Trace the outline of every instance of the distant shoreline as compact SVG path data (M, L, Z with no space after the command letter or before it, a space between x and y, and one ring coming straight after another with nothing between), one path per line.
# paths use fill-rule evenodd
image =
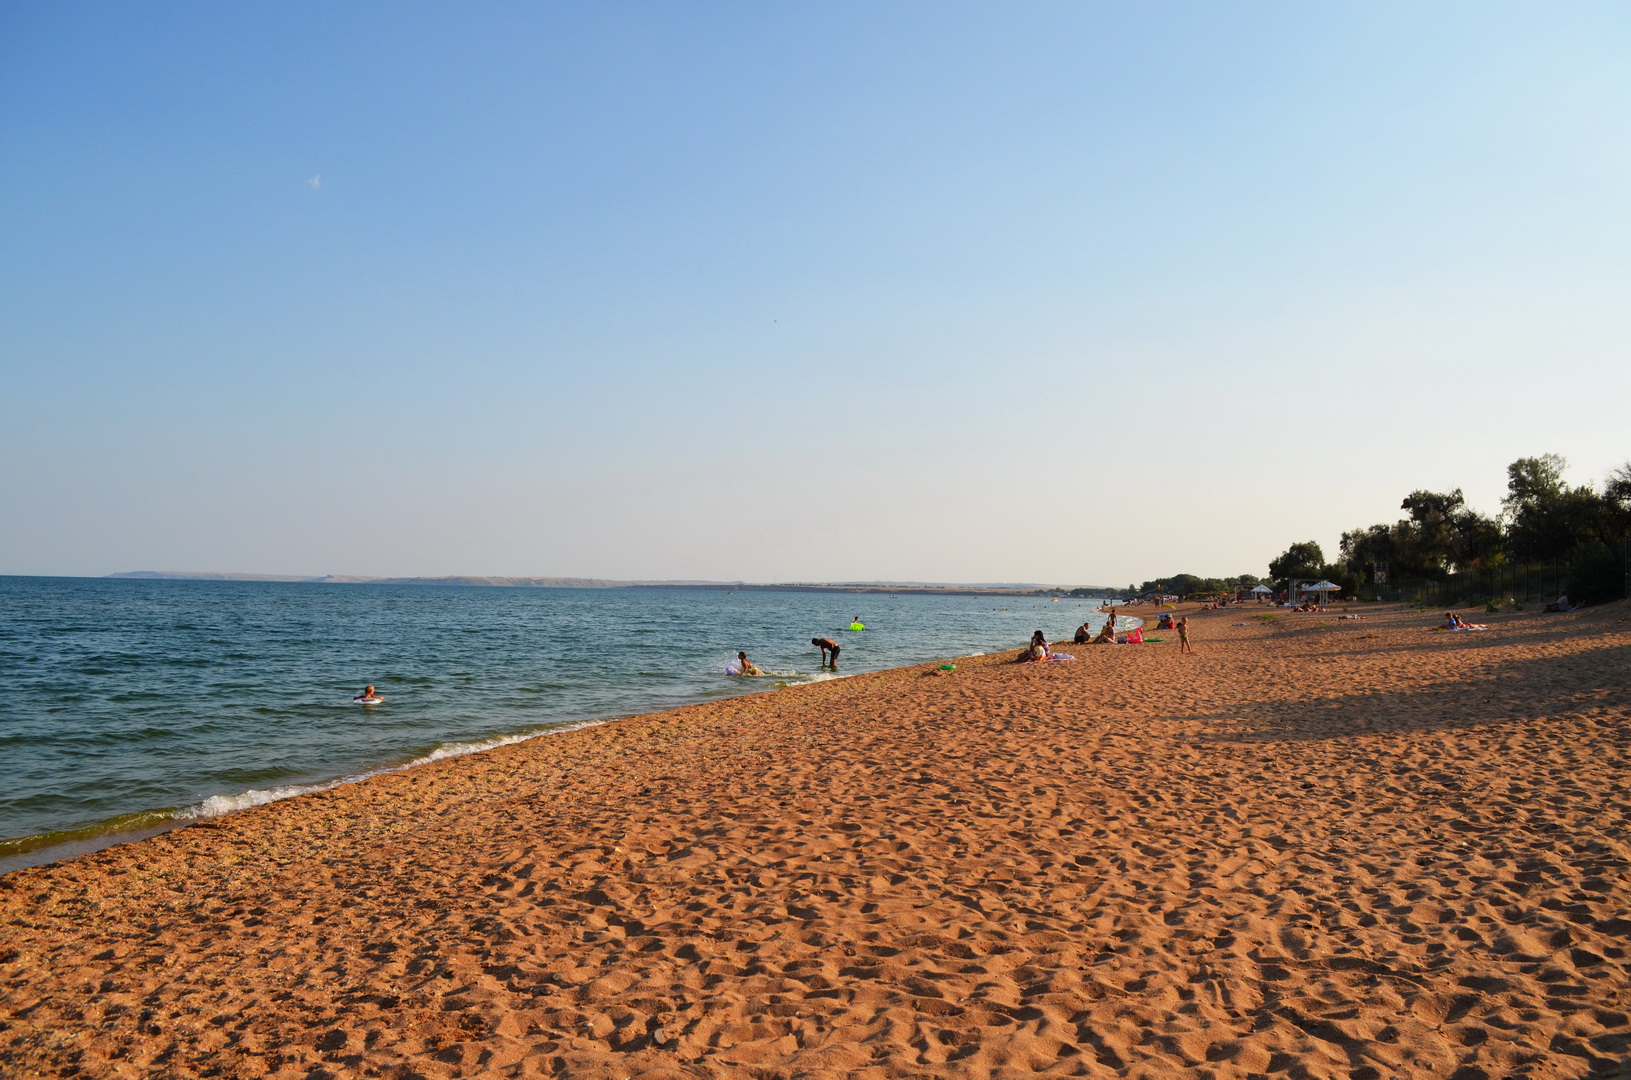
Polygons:
M715 591L794 592L825 592L872 595L909 593L919 595L975 596L980 595L1005 596L1063 595L1070 590L1062 586L1019 584L953 584L866 582L856 583L756 583L700 581L649 581L556 577L449 576L445 577L367 577L334 575L310 576L225 573L138 571L109 574L106 578L128 580L274 582L326 584L372 584L483 587L614 589L636 588ZM1086 587L1076 590L1078 595L1118 598L1125 591L1104 587Z

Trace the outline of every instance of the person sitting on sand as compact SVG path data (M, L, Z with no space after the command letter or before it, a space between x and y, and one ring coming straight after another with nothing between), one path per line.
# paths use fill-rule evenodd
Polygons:
M1033 633L1030 643L1020 653L1016 658L1016 662L1039 662L1047 659L1050 654L1050 648L1045 636L1040 629Z
M1092 632L1085 622L1074 632L1073 642L1077 644L1088 643L1092 637Z
M812 638L811 643L821 649L822 655L822 666L828 666L830 652L830 665L835 671L840 649L839 644L827 638Z
M1105 622L1097 636L1093 638L1092 644L1115 644L1115 628L1117 619L1116 608L1111 608Z
M1566 594L1560 594L1555 602L1549 603L1543 607L1543 613L1558 613L1570 611L1571 607L1569 599Z
M761 674L760 670L754 665L749 660L745 651L739 651L737 656L740 667L739 675L744 676L757 676Z

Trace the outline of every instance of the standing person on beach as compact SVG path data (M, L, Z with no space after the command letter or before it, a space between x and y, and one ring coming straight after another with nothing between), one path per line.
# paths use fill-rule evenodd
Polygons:
M811 644L820 648L822 652L822 666L828 666L828 657L830 652L830 665L835 672L840 649L839 644L828 638L811 638Z
M1180 654L1193 654L1194 652L1189 639L1187 615L1177 620L1176 627L1180 642Z

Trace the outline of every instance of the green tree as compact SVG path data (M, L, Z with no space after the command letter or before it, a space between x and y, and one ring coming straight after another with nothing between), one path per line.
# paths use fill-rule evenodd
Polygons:
M1294 543L1278 557L1270 562L1268 568L1270 578L1282 582L1295 578L1320 577L1325 567L1324 554L1318 543L1311 540L1306 542Z
M1519 559L1553 559L1566 557L1583 545L1604 545L1625 535L1626 506L1614 497L1624 491L1620 481L1630 479L1618 471L1610 475L1608 483L1615 495L1599 495L1590 484L1572 487L1562 479L1567 460L1558 455L1548 454L1533 458L1520 458L1508 467L1508 494L1503 501L1503 515L1507 518L1506 547L1510 556Z
M1502 538L1499 522L1467 507L1461 489L1440 493L1421 490L1410 493L1400 504L1409 516L1390 525L1378 524L1343 533L1339 562L1360 580L1367 578L1378 563L1386 563L1392 576L1399 579L1440 576L1447 572L1481 567L1500 557Z

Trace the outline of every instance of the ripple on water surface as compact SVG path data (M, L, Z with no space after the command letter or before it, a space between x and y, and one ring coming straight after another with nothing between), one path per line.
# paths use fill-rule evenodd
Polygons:
M130 830L255 804L415 762L468 753L573 725L697 701L829 679L809 638L835 634L859 610L870 630L843 637L844 675L1021 645L1036 626L1064 638L1098 603L1006 597L999 612L988 598L709 591L661 589L576 590L0 577L0 608L9 614L0 636L0 741L9 765L0 784L0 869L21 847L53 851L107 830ZM769 675L755 679L726 678L722 666L742 649ZM354 705L350 698L371 682L387 700L376 709Z

